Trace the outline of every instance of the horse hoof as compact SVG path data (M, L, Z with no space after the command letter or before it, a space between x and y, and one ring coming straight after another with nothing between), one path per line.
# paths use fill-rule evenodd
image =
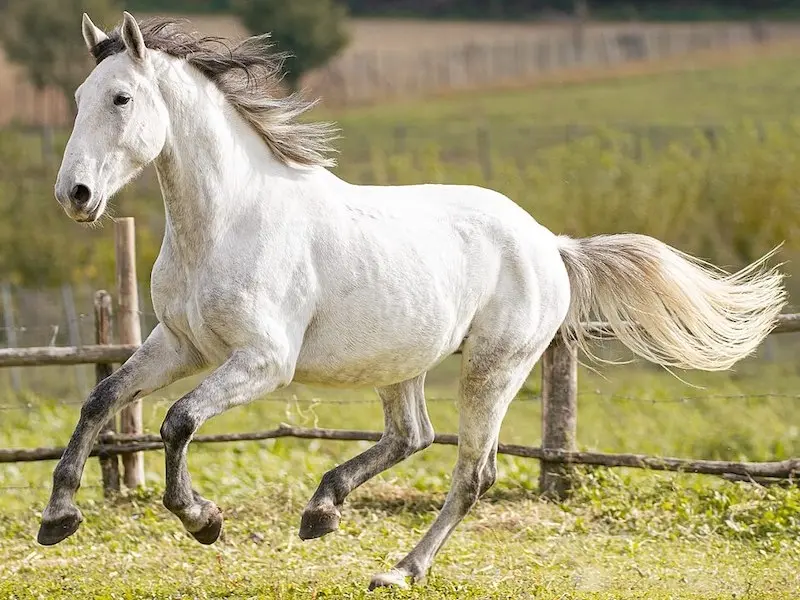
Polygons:
M77 531L83 519L80 512L76 508L59 517L42 521L37 537L38 543L45 546L51 546L57 544L73 534Z
M404 589L410 588L406 580L407 575L397 570L392 570L392 571L373 576L369 585L369 591L372 591L380 587L390 587Z
M302 515L299 536L303 540L313 539L321 537L336 530L339 526L341 515L338 509L333 505L316 507L305 510Z
M208 523L201 529L194 532L190 532L195 539L202 544L206 545L210 545L216 542L221 533L223 525L223 517L220 509L214 506L212 511L210 513Z

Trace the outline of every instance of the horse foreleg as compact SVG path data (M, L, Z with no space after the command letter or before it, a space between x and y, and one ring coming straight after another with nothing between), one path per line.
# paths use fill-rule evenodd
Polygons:
M286 384L291 380L291 369L282 367L279 362L271 359L272 353L241 350L236 352L222 365L214 371L196 388L177 401L168 411L161 429L161 436L165 444L166 487L163 501L165 506L179 518L187 530L202 544L211 544L218 538L222 527L222 513L216 504L204 498L192 488L191 479L186 463L187 448L195 432L207 420L235 406L245 404Z
M310 539L320 537L336 529L340 519L339 507L350 492L371 478L431 444L435 435L426 410L424 394L424 373L416 378L397 384L378 389L383 405L385 420L385 431L380 440L371 448L331 470L324 475L318 488L303 512L299 534L301 539Z
M40 544L47 545L55 544L76 532L82 520L82 515L74 503L74 496L79 487L84 468L92 447L102 427L114 413L131 402L194 372L199 368L186 351L178 351L179 345L171 341L169 333L159 324L146 340L118 370L96 385L83 405L77 425L63 454L53 473L53 486L49 502L42 514L42 520L37 539Z

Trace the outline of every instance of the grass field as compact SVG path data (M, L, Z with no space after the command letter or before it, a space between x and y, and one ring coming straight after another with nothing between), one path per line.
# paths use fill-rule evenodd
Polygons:
M691 69L625 73L583 81L554 82L531 88L453 94L430 101L400 102L350 110L315 111L314 118L336 120L342 127L342 170L353 168L353 164L366 159L375 148L385 151L396 148L398 132L404 135L406 148L424 151L427 145L436 144L446 159L458 157L458 150L475 157L476 130L482 128L489 134L492 148L500 160L514 158L516 162L530 156L533 163L534 152L553 143L567 141L571 127L576 138L581 134L618 128L641 133L662 132L668 140L703 127L728 127L750 122L787 124L800 115L800 74L796 68L800 48L789 46L758 56L742 56L728 64L717 62Z
M371 575L387 568L412 547L432 521L448 488L455 449L432 447L365 485L346 502L341 530L319 541L301 542L296 534L303 506L325 471L366 447L364 443L281 441L192 447L189 462L196 486L226 511L226 535L215 547L199 547L160 504L163 482L163 453L147 453L148 489L103 501L97 461L91 460L77 499L87 521L76 535L55 548L38 547L34 540L54 463L2 465L0 477L0 598L377 598L696 599L800 598L800 491L697 476L657 474L627 470L586 470L572 499L559 505L537 497L537 462L501 456L499 482L450 539L427 581L409 591L364 591ZM783 238L796 253L800 149L795 122L800 83L795 56L784 54L717 68L461 96L314 116L339 120L343 128L340 174L355 182L454 181L487 185L505 191L553 229L582 233L635 229L681 242L681 247L737 262ZM602 368L602 376L581 368L578 442L581 449L734 460L773 460L800 455L800 378L796 340L784 338L728 374L680 373L694 388L662 372L639 365ZM296 385L207 423L201 433L273 428L279 421L308 426L381 429L381 410L370 390L332 392ZM16 398L7 392L0 400L0 448L64 445L73 427L78 409L52 393ZM541 440L538 368L510 409L500 439L534 446ZM456 432L455 379L457 360L452 358L430 373L428 391L431 418L438 432ZM170 401L189 388L191 381L171 387L145 403L145 429L156 433ZM134 190L119 198L117 214L136 214L143 231L160 207ZM65 369L36 369L37 389L56 389L72 375ZM95 242L112 238L109 229L80 235Z
M365 586L373 573L387 568L415 543L434 517L446 491L456 451L448 447L433 447L359 489L346 504L341 530L319 541L301 542L295 535L303 507L323 472L367 446L362 443L282 441L192 447L189 460L196 487L221 504L227 517L225 539L207 549L186 537L177 521L159 504L163 483L162 452L146 454L149 489L111 502L102 501L97 460L90 461L78 499L87 520L77 535L55 548L37 547L34 538L53 463L6 465L0 471L0 486L3 490L0 524L0 597L19 598L89 597L94 598L366 598ZM585 472L574 498L561 505L543 502L536 494L537 462L501 456L499 482L450 540L426 583L407 592L377 592L373 597L422 598L794 598L800 582L800 489L764 488L697 476L597 470ZM796 396L800 375L795 366L781 361L767 366L754 358L731 375L687 375L701 389L689 388L665 373L633 367L605 369L606 379L581 370L579 436L581 448L714 458L766 460L800 455L800 405ZM202 432L239 431L272 427L279 422L318 426L381 429L381 411L371 391L332 392L294 385L282 394L230 412L206 425ZM75 409L38 398L35 411L5 410L0 428L0 447L64 443L74 422ZM540 424L537 371L510 410L500 439L508 442L538 444ZM432 420L438 432L456 431L453 377L455 358L431 373L428 396ZM179 384L145 404L146 430L156 432L170 400L188 386Z

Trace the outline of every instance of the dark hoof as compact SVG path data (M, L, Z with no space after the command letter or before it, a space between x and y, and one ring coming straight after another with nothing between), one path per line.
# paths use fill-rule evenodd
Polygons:
M202 544L206 545L210 545L216 542L221 533L223 525L223 517L221 511L215 507L211 513L207 525L195 532L190 532L195 539Z
M51 546L57 544L73 534L77 531L83 519L81 513L77 510L73 513L69 513L53 520L43 520L40 527L37 537L38 543L45 546Z
M338 509L332 506L324 506L305 510L302 515L299 533L299 537L303 540L313 539L321 537L336 530L339 526L341 515Z

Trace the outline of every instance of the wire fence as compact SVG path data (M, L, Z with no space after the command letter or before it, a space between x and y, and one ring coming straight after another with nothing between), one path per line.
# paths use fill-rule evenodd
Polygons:
M576 410L578 405L589 411L596 402L606 406L621 404L638 406L633 410L641 411L644 406L682 405L692 410L713 403L730 403L733 411L745 416L744 407L764 405L768 407L777 400L794 411L799 408L800 394L784 389L780 390L730 393L703 393L697 390L692 393L647 395L624 394L598 389L583 389L575 391L573 400ZM297 409L297 414L313 415L313 426L318 427L319 420L315 412L325 407L348 406L371 406L378 407L380 403L377 397L347 397L343 395L327 395L321 399L317 397L299 397L294 393L277 393L260 400L259 404L269 404L286 409ZM84 401L81 396L74 393L54 401L40 401L34 396L22 394L14 400L0 404L0 414L8 414L21 411L28 413L44 410L75 410ZM272 431L208 436L210 441L236 441L265 439L294 435L281 428ZM614 459L609 459L592 453L571 455L569 450L560 449L568 453L563 456L554 454L559 460L593 460L603 464L602 460L617 460L617 466L625 466L631 461L655 461L658 457L646 457L630 458L635 455L619 455ZM548 399L530 380L520 393L514 404L519 406L547 404ZM350 437L336 437L343 435L337 430L321 430L332 432L322 435L323 439L359 439L370 440L380 434L373 432L349 432ZM439 395L433 393L427 398L431 407L444 404L456 405L455 394ZM136 438L144 450L152 450L160 447L155 435L133 436L132 440ZM154 398L147 400L152 407L160 406L165 409L177 396L155 394ZM515 450L518 456L538 457L539 449L526 446L527 450ZM773 361L764 357L763 353L753 361L762 367ZM275 419L275 411L264 411L259 415L263 418ZM797 335L776 336L795 344ZM314 430L302 431L299 437L315 437ZM127 443L131 440L113 438L108 439L112 443ZM113 446L106 447L125 453L125 446ZM155 316L149 311L141 311L141 316ZM45 450L54 456L60 452L56 449ZM711 467L713 472L723 467L716 465ZM741 474L725 472L732 476L746 476ZM447 441L441 443L450 443L454 441L445 435ZM686 463L676 463L674 470ZM21 486L13 485L9 489L16 489ZM678 461L689 459L668 459ZM62 291L61 298L67 297ZM786 434L778 432L778 437ZM258 426L256 421L250 425ZM689 461L693 465L698 461ZM754 468L763 469L763 465Z

